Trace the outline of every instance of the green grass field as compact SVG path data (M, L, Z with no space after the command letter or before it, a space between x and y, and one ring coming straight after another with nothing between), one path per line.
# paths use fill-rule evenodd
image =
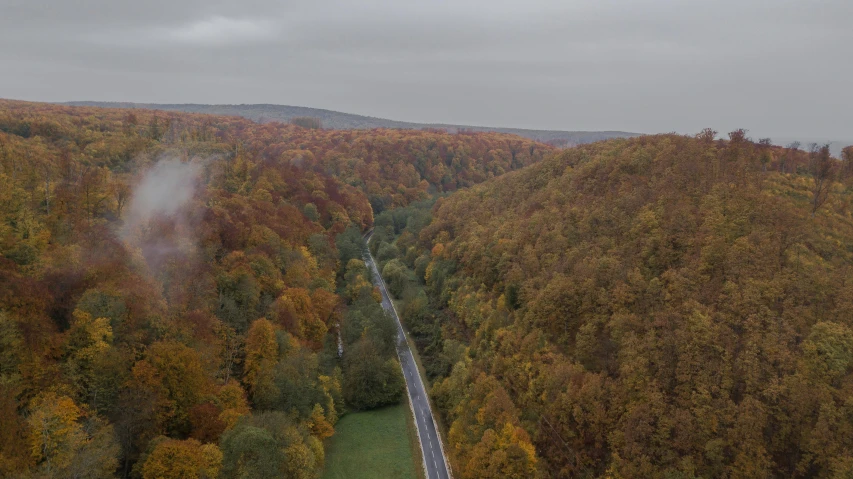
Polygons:
M370 411L351 413L344 416L335 426L335 435L329 439L326 451L325 469L322 479L371 479L376 478L399 479L417 479L413 455L412 436L408 429L407 418L409 414L408 403L404 400L401 404Z

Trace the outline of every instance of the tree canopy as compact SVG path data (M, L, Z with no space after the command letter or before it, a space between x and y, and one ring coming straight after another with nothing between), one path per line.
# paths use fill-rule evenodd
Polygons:
M87 477L266 477L316 477L324 462L322 440L330 435L340 414L399 401L402 381L394 356L392 324L382 311L368 275L358 269L363 243L361 234L373 225L374 211L407 205L438 192L450 192L540 160L554 148L510 135L387 130L327 131L315 120L260 124L242 118L135 109L100 109L0 100L0 424L0 476L78 477L87 468ZM342 358L338 350L338 333L345 337ZM370 368L355 363L367 355ZM275 428L254 418L268 418Z
M853 383L851 280L853 264L850 182L843 166L819 146L806 151L751 142L740 129L721 141L710 130L694 137L662 135L604 142L566 150L534 165L437 200L429 222L416 237L392 236L400 258L387 263L391 279L409 267L423 291L412 295L403 317L412 325L433 383L432 394L450 428L448 438L454 469L464 477L492 477L499 473L528 478L534 469L544 477L842 477L850 472L853 423L848 397Z

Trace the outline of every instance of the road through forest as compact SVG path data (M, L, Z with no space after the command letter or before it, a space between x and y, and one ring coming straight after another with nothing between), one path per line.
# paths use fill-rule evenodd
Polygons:
M382 298L382 306L395 320L398 328L397 351L405 379L407 390L414 416L424 461L424 467L427 479L450 479L451 477L442 445L424 383L406 339L403 327L384 282L369 249L365 254L364 259L373 276L375 285L379 288ZM372 236L372 231L365 236L367 243Z

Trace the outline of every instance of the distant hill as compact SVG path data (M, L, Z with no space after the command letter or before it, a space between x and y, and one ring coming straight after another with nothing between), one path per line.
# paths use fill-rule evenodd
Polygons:
M773 143L780 146L787 146L796 141L800 143L800 149L804 150L808 150L810 144L815 143L819 145L827 144L830 146L830 150L833 156L840 159L841 152L844 147L851 145L853 145L853 140L844 140L840 141L836 140L830 140L818 138L801 137L797 138L782 137L778 138L772 138Z
M137 108L223 115L239 116L260 122L278 121L287 122L296 117L312 117L319 118L325 128L336 129L366 129L379 128L418 129L435 128L454 133L460 130L469 130L481 132L496 132L512 134L543 142L551 143L559 146L584 144L614 138L637 137L639 133L616 131L574 131L536 130L509 128L500 128L445 124L429 124L398 121L321 109L284 105L262 104L236 105L174 104L155 104L145 103L76 101L64 103L68 105L119 108Z

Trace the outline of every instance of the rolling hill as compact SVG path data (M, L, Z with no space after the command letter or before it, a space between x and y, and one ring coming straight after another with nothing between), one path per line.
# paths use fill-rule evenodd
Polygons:
M444 129L452 133L462 130L481 132L495 132L513 134L538 141L570 146L589 143L614 138L637 137L639 133L616 131L575 131L537 130L445 124L432 124L407 122L352 114L322 109L283 105L261 104L224 105L188 104L161 104L145 103L76 101L65 104L75 106L87 106L121 108L136 108L209 114L239 116L260 122L276 121L287 122L296 117L312 117L320 119L324 127L332 129L362 129L385 128L408 129Z
M813 154L749 142L740 130L726 142L706 133L695 137L664 135L614 140L564 150L537 163L437 200L433 208L407 218L393 211L376 216L374 246L387 261L382 273L404 303L402 317L422 350L421 358L432 379L432 398L447 423L452 466L459 478L515 477L782 478L848 477L853 471L853 331L850 163L833 161L825 149Z

